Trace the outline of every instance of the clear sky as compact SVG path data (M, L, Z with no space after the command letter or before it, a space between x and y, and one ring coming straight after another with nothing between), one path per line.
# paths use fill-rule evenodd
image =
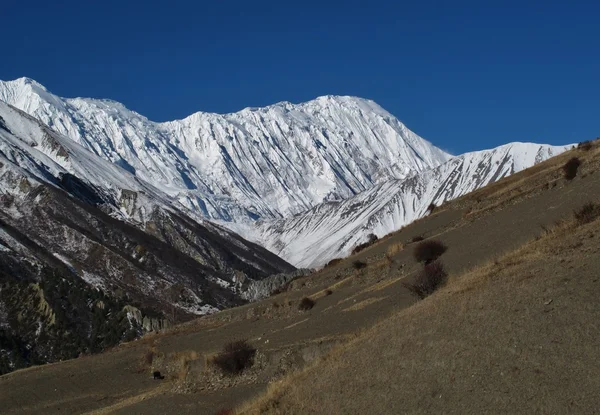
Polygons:
M335 1L243 1L239 0L189 1L46 1L5 1L0 8L0 79L8 80L27 75L62 97L82 96L114 99L157 122L183 117L197 111L232 112L250 106L262 106L285 100L299 103L325 94L352 95L373 99L424 138L453 153L492 147L511 141L530 141L557 144L575 142L600 136L600 1L509 0Z

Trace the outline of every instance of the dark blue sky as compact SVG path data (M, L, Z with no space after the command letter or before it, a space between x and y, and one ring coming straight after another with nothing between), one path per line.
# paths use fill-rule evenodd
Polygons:
M233 112L248 106L262 106L284 100L299 102L327 94L354 95L373 99L422 136L454 153L496 146L509 141L532 141L559 144L593 138L600 135L600 1L482 1L326 1L164 1L63 1L55 2L32 0L25 2L4 2L1 9L0 79L6 80L27 76L35 79L60 96L86 96L114 99L158 122L183 117L196 111Z

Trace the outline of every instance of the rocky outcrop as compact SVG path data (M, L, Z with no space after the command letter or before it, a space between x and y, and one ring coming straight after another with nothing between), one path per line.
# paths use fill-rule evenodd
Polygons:
M260 280L249 280L242 277L238 282L240 288L241 296L250 302L257 301L270 296L273 292L286 285L295 279L301 277L308 275L313 271L311 269L299 269L293 272L276 274Z

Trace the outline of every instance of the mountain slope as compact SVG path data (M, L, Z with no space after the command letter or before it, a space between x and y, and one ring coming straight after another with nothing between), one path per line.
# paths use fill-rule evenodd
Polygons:
M293 271L294 267L262 248L215 224L197 221L185 212L170 205L169 198L157 189L123 169L93 154L70 139L60 135L26 114L0 101L0 371L11 370L18 366L75 357L80 353L98 351L149 330L246 302L245 290L254 287L252 283L274 274Z
M284 102L264 108L248 108L233 114L196 113L182 120L163 123L155 123L113 101L80 98L68 99L57 97L33 80L22 78L14 81L0 82L0 99L28 113L53 129L69 137L97 155L128 170L138 177L161 189L172 200L201 213L204 217L229 222L250 222L260 218L265 219L281 218L307 210L322 202L342 200L392 178L401 179L446 162L450 156L413 133L389 113L371 101L353 97L326 96L298 105Z
M323 204L294 217L273 221L260 222L256 228L239 227L239 233L269 249L299 267L313 267L322 265L333 258L348 255L353 247L366 240L368 234L373 233L380 237L426 215L430 204L440 205L444 202L454 199L509 175L529 167L567 150L570 146L557 147L527 143L512 143L494 149L463 154L454 158L434 169L428 170L403 180L390 180L341 202Z

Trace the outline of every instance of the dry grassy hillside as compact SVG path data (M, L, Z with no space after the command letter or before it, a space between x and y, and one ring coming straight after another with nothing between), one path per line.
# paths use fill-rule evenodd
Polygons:
M7 413L191 413L593 413L600 407L600 343L599 278L597 273L600 244L600 210L595 204L581 211L586 202L600 202L600 146L596 143L590 148L576 149L438 208L431 215L310 276L298 279L267 300L224 311L121 346L105 354L19 371L0 377L0 408ZM412 255L420 239L439 241L448 248L440 257L448 276L446 284L422 300L406 287L414 286L423 267ZM574 156L581 162L573 179L562 168ZM223 346L244 338L247 344L222 353ZM151 379L153 371L160 371L164 379Z

